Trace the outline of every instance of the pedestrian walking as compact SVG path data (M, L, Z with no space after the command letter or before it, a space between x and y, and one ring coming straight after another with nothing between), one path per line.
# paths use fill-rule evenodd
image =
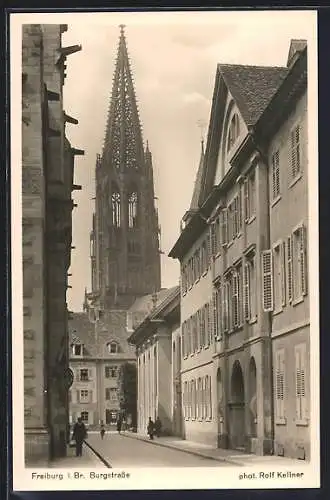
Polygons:
M154 438L154 423L151 418L150 416L149 419L147 429L147 434L148 434L150 439L153 440Z
M160 419L158 415L157 418L155 421L155 431L156 437L160 438L161 432L162 424Z
M117 430L119 434L121 433L122 425L122 418L121 414L118 418L117 423Z
M101 438L102 440L104 439L105 431L105 427L102 421L100 431Z
M82 447L84 439L87 437L87 431L85 425L82 421L81 417L79 417L78 420L74 426L72 438L72 440L74 440L76 444L76 456L82 456Z

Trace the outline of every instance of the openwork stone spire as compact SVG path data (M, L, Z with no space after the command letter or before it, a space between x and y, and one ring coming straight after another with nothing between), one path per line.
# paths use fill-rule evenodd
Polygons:
M108 116L103 153L103 158L111 164L112 168L119 170L124 169L137 169L143 157L143 147L142 134L132 76L124 31L124 25L120 25L120 35L115 70L113 80L112 94Z

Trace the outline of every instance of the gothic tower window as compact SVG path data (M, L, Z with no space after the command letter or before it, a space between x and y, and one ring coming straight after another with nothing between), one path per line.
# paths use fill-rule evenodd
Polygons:
M112 195L112 200L111 198L112 204L112 224L117 227L121 226L120 225L121 211L121 206L120 194L118 188L114 185L113 184Z
M129 227L132 228L137 226L137 208L138 198L137 193L138 192L134 191L129 194L128 199L128 217Z

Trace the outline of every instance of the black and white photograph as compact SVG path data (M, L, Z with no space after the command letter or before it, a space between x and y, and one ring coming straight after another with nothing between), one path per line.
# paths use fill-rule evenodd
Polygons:
M10 20L11 95L11 142L13 481L14 490L246 489L315 488L320 487L319 382L317 42L317 13L311 10L150 12L11 13Z

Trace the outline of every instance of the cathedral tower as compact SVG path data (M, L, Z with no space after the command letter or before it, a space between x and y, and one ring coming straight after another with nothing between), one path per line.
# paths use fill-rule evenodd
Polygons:
M91 271L92 289L91 298L98 303L101 309L127 309L138 296L154 292L160 290L160 270L159 229L157 212L155 206L152 157L147 144L144 148L139 116L123 25L121 29L105 136L102 154L96 157L96 183L95 210L91 235Z

